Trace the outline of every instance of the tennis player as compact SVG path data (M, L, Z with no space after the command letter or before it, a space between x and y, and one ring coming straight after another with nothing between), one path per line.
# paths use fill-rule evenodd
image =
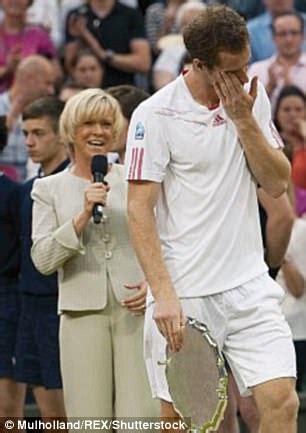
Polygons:
M249 40L244 20L235 11L223 6L211 6L199 14L184 30L184 41L192 59L192 68L187 74L178 78L141 104L135 112L130 125L126 159L129 184L129 222L137 253L150 286L145 328L145 355L153 396L161 399L161 413L163 417L176 415L168 390L164 367L157 364L165 359L166 344L174 351L180 350L183 339L185 316L191 316L206 323L226 357L242 395L253 394L259 410L261 433L295 433L298 401L295 389L295 357L291 334L280 308L283 291L269 276L264 262L255 188L259 185L272 197L278 197L286 190L290 171L290 166L282 151L282 143L271 120L269 102L263 86L255 78L249 79L246 72L250 57Z

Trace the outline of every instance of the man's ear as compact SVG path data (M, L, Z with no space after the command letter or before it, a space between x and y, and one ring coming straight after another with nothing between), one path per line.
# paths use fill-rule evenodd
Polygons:
M202 71L207 69L204 63L202 63L204 62L198 59L196 57L193 61L193 66L195 70L197 70Z

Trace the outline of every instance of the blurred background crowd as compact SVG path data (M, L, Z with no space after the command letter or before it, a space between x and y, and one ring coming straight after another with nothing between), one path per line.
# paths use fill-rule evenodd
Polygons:
M29 295L31 283L35 282L29 257L31 230L31 216L23 222L19 234L21 208L27 214L31 205L23 200L29 197L34 177L50 174L66 166L68 157L63 148L58 146L51 151L44 131L36 130L38 140L46 139L43 151L37 147L32 130L24 126L23 116L29 106L41 98L48 97L59 113L70 97L87 88L102 88L110 92L119 102L127 125L134 109L141 101L173 80L184 71L191 67L182 36L183 27L208 4L221 3L236 9L246 19L250 37L251 55L248 75L258 77L265 87L270 100L275 125L285 144L285 151L292 164L292 175L289 196L292 215L292 232L286 255L277 278L286 291L283 308L292 330L298 356L299 370L298 390L306 390L306 171L306 41L305 36L306 0L227 0L223 1L163 0L0 0L0 170L2 174L0 188L0 322L8 313L7 297L19 292ZM20 373L19 379L12 385L12 373L0 370L0 414L21 414L15 403L19 395L18 406L24 399L24 388L18 387L19 382L38 387L35 396L42 414L63 414L60 378L47 380ZM12 319L12 334L3 345L2 351L13 345L18 327L18 310L10 312ZM56 315L56 284L54 280L42 295L49 295L52 314ZM124 163L124 138L122 146L109 155L110 160ZM56 335L58 322L50 325ZM59 356L55 348L50 356ZM42 356L39 363L48 363ZM30 336L22 336L23 343ZM52 388L56 393L45 393ZM20 352L28 350L21 345ZM23 205L20 206L20 190ZM44 310L49 310L45 301ZM21 247L21 260L18 252Z

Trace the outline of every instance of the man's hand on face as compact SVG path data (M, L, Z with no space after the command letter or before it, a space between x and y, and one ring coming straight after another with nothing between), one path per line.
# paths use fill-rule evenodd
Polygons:
M243 85L235 73L227 72L217 72L213 84L215 91L221 102L226 112L233 122L239 122L248 118L251 116L254 103L257 96L257 77L252 78L248 94L244 89Z

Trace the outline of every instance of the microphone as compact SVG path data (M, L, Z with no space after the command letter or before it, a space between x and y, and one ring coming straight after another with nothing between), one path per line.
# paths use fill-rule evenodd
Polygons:
M94 155L91 162L91 170L93 177L94 182L97 183L95 182L103 183L105 175L107 174L108 168L108 161L106 156L104 155ZM93 210L93 219L95 224L99 224L100 223L103 216L103 208L102 204L95 204Z

